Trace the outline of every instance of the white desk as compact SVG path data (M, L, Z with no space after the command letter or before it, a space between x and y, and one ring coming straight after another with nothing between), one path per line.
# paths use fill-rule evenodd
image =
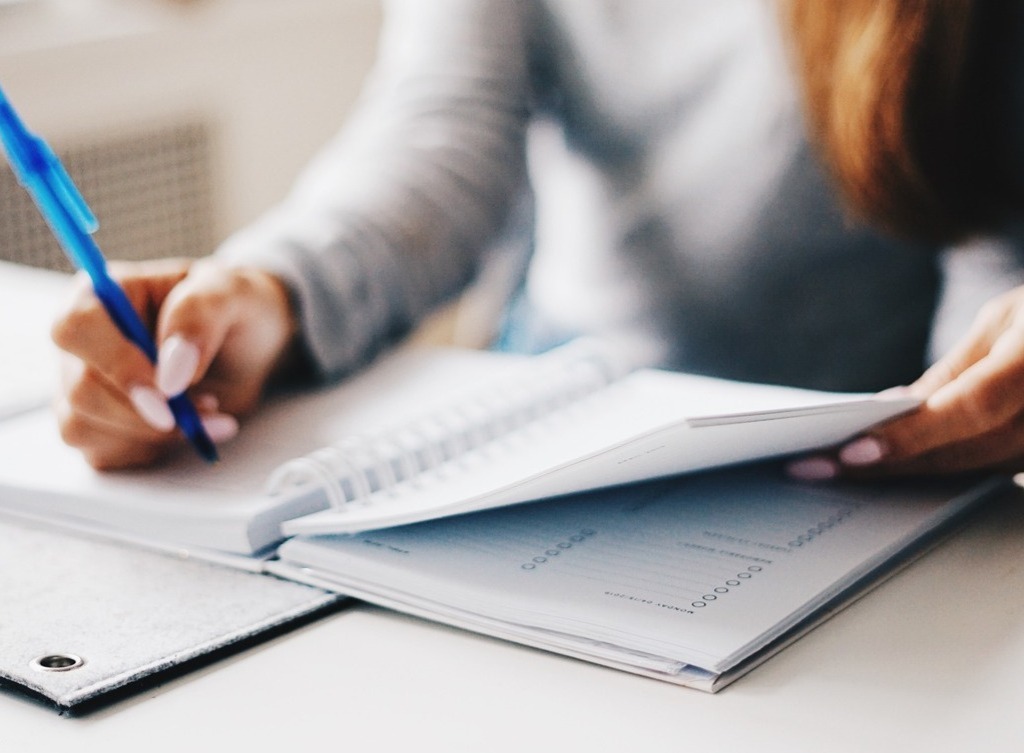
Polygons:
M713 749L828 753L904 751L1024 751L1024 502L1017 500L986 512L955 537L720 694L713 696L460 632L366 607L354 608L83 718L60 718L44 706L0 693L0 749L6 752L69 750L78 752L226 750L467 750L492 752L536 750L680 750L703 745Z
M70 281L69 276L58 273L0 261L0 366L0 419L24 409L45 404L57 380L55 349L50 343L49 330L58 309L69 297Z
M83 718L61 718L48 708L10 693L0 693L0 753L65 750L83 753L237 750L251 751L376 750L516 751L699 750L818 753L909 751L1024 751L1024 498L985 511L964 530L863 599L718 695L712 696L368 608L355 607Z

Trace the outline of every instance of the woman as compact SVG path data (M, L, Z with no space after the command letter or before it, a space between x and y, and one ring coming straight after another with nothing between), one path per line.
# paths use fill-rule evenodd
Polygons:
M123 269L123 282L163 343L156 372L120 338L86 291L54 328L55 341L69 354L59 414L64 437L100 469L151 463L179 443L163 397L190 388L215 440L227 440L270 382L296 372L337 379L404 334L438 304L458 294L493 257L528 262L503 331L509 347L537 350L578 333L614 335L651 364L744 379L832 389L871 390L903 385L926 401L922 409L826 456L801 459L789 467L800 478L1000 468L1024 471L1024 390L1024 254L1018 227L1024 160L1020 14L1015 3L863 0L834 3L792 0L778 9L760 0L640 0L579 3L572 0L397 0L389 5L380 59L354 118L304 175L288 201L202 262L143 264ZM990 301L969 332L966 326L984 299ZM927 360L945 354L918 379Z

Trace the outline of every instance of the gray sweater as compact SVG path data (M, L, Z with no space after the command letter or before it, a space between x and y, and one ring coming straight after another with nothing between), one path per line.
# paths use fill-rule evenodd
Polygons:
M358 366L472 282L484 267L506 269L516 300L505 343L534 350L578 333L614 335L652 364L729 377L831 389L870 390L909 382L965 328L983 299L1024 282L1020 238L979 239L970 249L945 250L893 240L847 217L806 138L797 91L772 7L760 0L395 0L388 3L380 58L351 121L302 176L289 199L259 222L232 237L218 252L230 261L264 267L283 276L294 291L311 360L322 375L333 378Z

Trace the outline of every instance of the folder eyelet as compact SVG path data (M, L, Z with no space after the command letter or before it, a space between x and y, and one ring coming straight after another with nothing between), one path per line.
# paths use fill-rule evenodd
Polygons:
M36 658L31 661L30 665L34 670L42 672L62 672L74 670L84 665L84 660L79 656L72 654L48 654Z

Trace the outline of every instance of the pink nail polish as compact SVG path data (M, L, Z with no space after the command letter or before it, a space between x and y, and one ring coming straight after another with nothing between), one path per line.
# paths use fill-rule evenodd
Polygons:
M788 463L785 468L787 474L792 478L803 481L821 481L833 479L838 476L838 466L832 459L821 457L808 457Z
M157 430L166 432L172 430L175 426L175 420L164 395L151 387L137 386L129 390L129 397L137 413L148 425Z
M843 464L853 466L867 466L878 462L883 459L886 453L884 445L877 439L873 437L862 437L851 442L843 447L840 451L838 457Z
M224 442L233 438L238 434L239 426L237 419L227 414L219 413L200 417L203 425L203 426L212 441L216 443Z
M171 336L165 341L160 349L156 373L157 386L167 396L175 396L185 391L191 383L199 363L199 350L195 345L178 336Z
M194 397L193 400L195 406L199 411L212 414L217 412L219 408L219 400L215 395L208 393L204 393Z

